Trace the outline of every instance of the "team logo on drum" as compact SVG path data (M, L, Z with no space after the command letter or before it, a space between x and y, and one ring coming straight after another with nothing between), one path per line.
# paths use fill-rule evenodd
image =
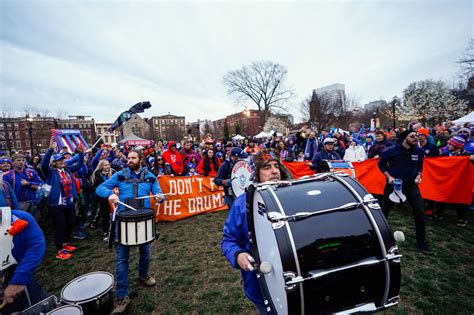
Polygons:
M258 202L258 210L257 210L259 214L263 216L265 212L266 214L266 211L267 213L266 208L265 204L264 204L260 202Z
M239 177L239 181L241 186L246 187L247 177L242 174Z

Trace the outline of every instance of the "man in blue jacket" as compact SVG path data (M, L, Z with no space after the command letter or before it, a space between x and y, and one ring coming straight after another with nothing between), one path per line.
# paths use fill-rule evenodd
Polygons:
M24 211L14 210L6 207L1 209L0 214L0 245L0 257L1 263L0 268L4 277L3 288L4 299L7 303L4 309L0 310L0 314L8 314L21 311L38 302L45 298L45 294L41 287L33 280L33 274L43 259L45 252L45 239L41 230L32 216Z
M243 152L242 148L234 147L231 151L229 156L222 164L219 168L218 173L214 181L217 186L224 187L224 194L225 202L230 210L235 198L235 196L232 190L231 185L231 177L232 169L234 165L241 156Z
M337 160L341 160L341 156L334 150L335 142L334 138L328 137L324 139L323 143L324 145L323 150L320 151L315 154L311 162L306 163L312 169L317 171L315 172L320 172L323 170L322 166L322 162L326 160L326 161Z
M140 150L131 150L128 154L127 168L116 173L97 188L96 192L99 197L106 198L113 203L117 204L119 200L135 208L150 208L150 202L149 198L137 200L136 197L144 197L153 194L158 202L164 202L164 197L156 177L143 166L144 160L144 153ZM116 249L116 270L117 286L116 290L117 300L117 305L113 314L120 314L125 312L130 300L128 293L128 289L129 257L130 247L117 244ZM138 268L139 277L139 281L147 286L155 286L156 280L148 274L151 252L151 243L139 245L140 256ZM120 203L117 208L118 213L127 210ZM113 191L114 187L119 189L119 197Z
M393 188L392 184L395 179L402 179L402 192L405 195L415 217L415 223L417 247L423 254L432 254L431 250L426 240L424 208L424 203L418 186L421 182L424 154L423 149L418 146L418 138L417 133L413 130L408 129L402 132L398 137L399 143L388 148L382 152L378 164L380 170L386 177L386 184L384 190L382 209L384 214L387 218L394 203L390 200L389 195L393 192Z
M38 209L34 202L36 191L43 182L34 169L26 169L26 160L24 154L16 154L12 156L13 169L4 174L4 180L8 182L11 185L20 204L20 209L29 213L37 220Z
M246 192L235 200L230 210L224 226L223 234L223 238L221 242L221 249L223 254L234 268L240 269L243 281L244 291L248 299L254 303L261 314L267 314L263 298L253 266L254 260L250 254L251 248L248 237L248 230L246 210ZM260 182L286 180L291 179L291 175L281 162L277 153L264 149L254 156L255 174L254 182Z

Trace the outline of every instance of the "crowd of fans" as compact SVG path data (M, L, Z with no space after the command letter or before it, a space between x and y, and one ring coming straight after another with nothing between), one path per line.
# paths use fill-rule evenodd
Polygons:
M129 147L107 144L87 150L79 147L73 154L66 147L58 148L52 140L49 150L43 155L28 156L28 154L17 153L0 159L2 175L0 202L13 208L29 212L36 220L40 214L45 215L53 221L55 228L55 245L58 251L56 257L60 259L71 259L73 247L68 244L71 238L84 239L87 226L93 229L102 228L104 241L107 241L110 218L108 200L96 196L95 189L114 173L127 166L126 158ZM324 130L319 133L304 127L297 132L285 137L275 133L271 138L259 139L247 138L240 141L213 138L212 134L208 134L202 142L194 142L185 138L177 142L173 141L159 140L152 146L141 148L145 155L145 165L157 178L164 175L177 176L189 176L200 175L214 177L218 175L219 169L225 160L232 160L254 154L263 148L270 148L279 155L280 159L289 162L304 162L316 171L321 171L321 162L325 160L345 160L351 162L358 162L373 158L379 158L383 151L396 143L398 134L404 130L366 130L362 128L356 132L347 132L336 129ZM407 127L418 134L418 143L427 157L474 155L474 126L447 129L441 126L426 128L417 122L413 122ZM427 201L425 214L441 220L445 205ZM464 214L469 205L456 205L457 210ZM462 214L457 225L464 225L468 222ZM241 152L235 153L234 148L240 148Z

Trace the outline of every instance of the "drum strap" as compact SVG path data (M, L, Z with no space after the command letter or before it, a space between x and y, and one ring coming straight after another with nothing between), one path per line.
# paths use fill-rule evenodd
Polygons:
M135 199L134 198L139 197L138 194L138 186L139 184L144 182L145 176L147 174L147 170L143 171L141 171L140 176L139 178L131 178L130 170L125 168L124 172L125 178L125 182L128 183L132 183L132 186L133 198L128 198L127 198L125 202L133 207L138 208L136 207L141 208L144 206L144 201L143 199L139 200Z

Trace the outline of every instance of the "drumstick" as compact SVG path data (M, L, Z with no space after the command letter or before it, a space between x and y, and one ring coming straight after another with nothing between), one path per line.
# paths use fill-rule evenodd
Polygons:
M5 307L7 303L7 299L5 297L1 305L0 306L0 310L4 308Z
M120 201L116 202L132 210L137 211L138 211L138 210L132 207L127 204Z
M163 198L163 196L170 195L172 194L168 193L169 194L158 194L146 196L133 198L136 199L144 199L158 197Z

